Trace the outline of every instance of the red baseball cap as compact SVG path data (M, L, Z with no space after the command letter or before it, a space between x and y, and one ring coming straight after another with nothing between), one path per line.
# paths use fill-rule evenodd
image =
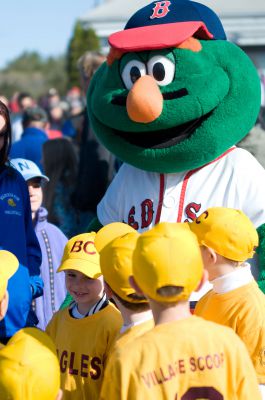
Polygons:
M140 9L130 18L123 30L110 35L109 39L109 43L112 48L127 52L134 51L149 50L173 47L178 46L191 36L205 40L219 39L220 40L226 40L226 36L220 20L216 14L209 8L199 3L189 0L177 0L171 1L155 1Z

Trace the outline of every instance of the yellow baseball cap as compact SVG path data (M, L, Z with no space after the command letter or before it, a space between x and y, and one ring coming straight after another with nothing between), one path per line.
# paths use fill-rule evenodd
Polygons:
M187 223L168 223L164 222L157 225L149 231L143 233L139 236L133 256L133 275L136 282L143 292L150 298L159 302L175 303L182 300L188 300L191 292L195 290L200 282L203 274L203 264L199 245L196 236L191 232ZM170 295L166 297L161 294L161 289L168 286L179 287L183 288L182 292Z
M114 239L131 232L135 232L135 231L132 227L127 224L120 222L114 222L106 225L97 232L95 239L95 246L98 252L99 252L108 244Z
M24 328L19 331L11 338L6 346L0 350L0 399L25 400L40 400L55 399L60 389L60 370L55 345L46 333L36 328Z
M95 279L102 275L100 268L99 261L99 255L97 251L94 243L96 234L94 231L90 233L85 233L72 237L67 243L65 247L63 256L61 264L57 271L58 272L69 270L74 270L78 271L82 273L90 278Z
M4 295L7 288L8 280L14 275L18 268L19 264L17 257L12 253L8 251L4 250L0 250L0 301L1 301Z
M137 240L140 235L137 231L133 230L133 231L117 238L112 241L101 250L100 255L100 266L104 279L114 292L123 299L131 303L138 303L147 302L146 298L141 300L130 297L130 295L135 294L135 290L129 285L129 278L132 274L132 255L136 245Z
M249 258L252 258L259 243L258 235L255 227L247 216L242 211L230 208L220 207L214 207L208 209L190 224L190 228L196 235L200 244L211 248L220 255L234 261L242 262Z

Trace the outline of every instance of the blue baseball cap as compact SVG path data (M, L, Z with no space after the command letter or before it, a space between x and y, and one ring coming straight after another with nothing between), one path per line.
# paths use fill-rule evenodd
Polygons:
M151 50L178 46L191 36L199 39L210 40L226 40L226 35L219 17L208 7L202 4L189 0L170 0L166 1L155 1L137 11L128 21L123 31L117 32L109 36L109 43L111 47L123 51L132 51Z
M10 164L11 162L11 166L21 173L25 180L27 181L34 178L41 178L43 182L47 182L50 180L49 179L46 175L42 174L42 173L38 166L32 161L27 159L19 158L14 158L16 159L11 159Z

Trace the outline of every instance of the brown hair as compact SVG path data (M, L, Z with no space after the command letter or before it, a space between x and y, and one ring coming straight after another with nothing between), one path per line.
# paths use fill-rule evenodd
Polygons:
M44 205L47 209L50 215L50 220L54 221L53 210L53 203L55 195L56 186L60 181L65 186L70 186L74 184L77 175L78 159L73 143L68 138L57 138L59 139L48 140L43 145L43 164L45 173L49 178L49 182L46 184L44 192Z
M8 158L12 142L11 129L11 125L9 111L5 104L4 103L0 101L0 115L4 118L5 122L5 126L3 129L6 134L5 134L3 147L0 152L0 167L3 167L8 160Z
M87 51L80 57L77 63L78 68L81 75L84 80L90 80L95 72L104 61L105 61L106 57L99 52L93 51Z
M158 289L157 290L157 294L159 294L161 296L166 298L167 297L175 296L183 292L184 288L181 286L177 286L167 285L169 286L164 286Z
M137 313L143 312L149 310L150 308L148 301L145 298L144 296L141 296L135 293L128 296L128 298L130 298L135 301L133 302L127 301L123 299L112 290L112 291L114 295L119 301L122 305L128 309ZM147 301L143 302L143 300L145 300Z
M137 313L143 312L149 310L150 308L149 304L147 300L144 296L133 293L127 296L129 300L130 297L134 302L127 301L122 298L115 292L113 290L108 284L105 280L104 284L108 286L110 289L112 293L123 306L128 309ZM113 300L116 305L114 298ZM145 302L142 301L145 300Z

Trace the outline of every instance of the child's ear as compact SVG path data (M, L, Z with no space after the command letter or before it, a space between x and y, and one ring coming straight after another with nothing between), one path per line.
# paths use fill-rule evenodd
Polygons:
M195 292L198 292L202 287L207 280L208 282L208 272L205 268L203 271L203 274L201 280L198 285L196 289L195 288Z
M212 264L215 264L217 261L217 255L215 251L211 248L208 248L209 254Z
M211 248L209 247L203 246L201 250L202 254L203 261L205 265L212 265L216 263L217 259L217 255L215 251Z
M113 297L113 293L110 287L104 279L104 290L106 294L109 299Z
M8 307L9 299L9 295L7 289L1 301L0 302L0 320L1 320L5 317Z
M130 276L129 278L129 282L131 286L135 291L136 293L140 295L144 295L144 294L141 289L140 289L133 276Z

